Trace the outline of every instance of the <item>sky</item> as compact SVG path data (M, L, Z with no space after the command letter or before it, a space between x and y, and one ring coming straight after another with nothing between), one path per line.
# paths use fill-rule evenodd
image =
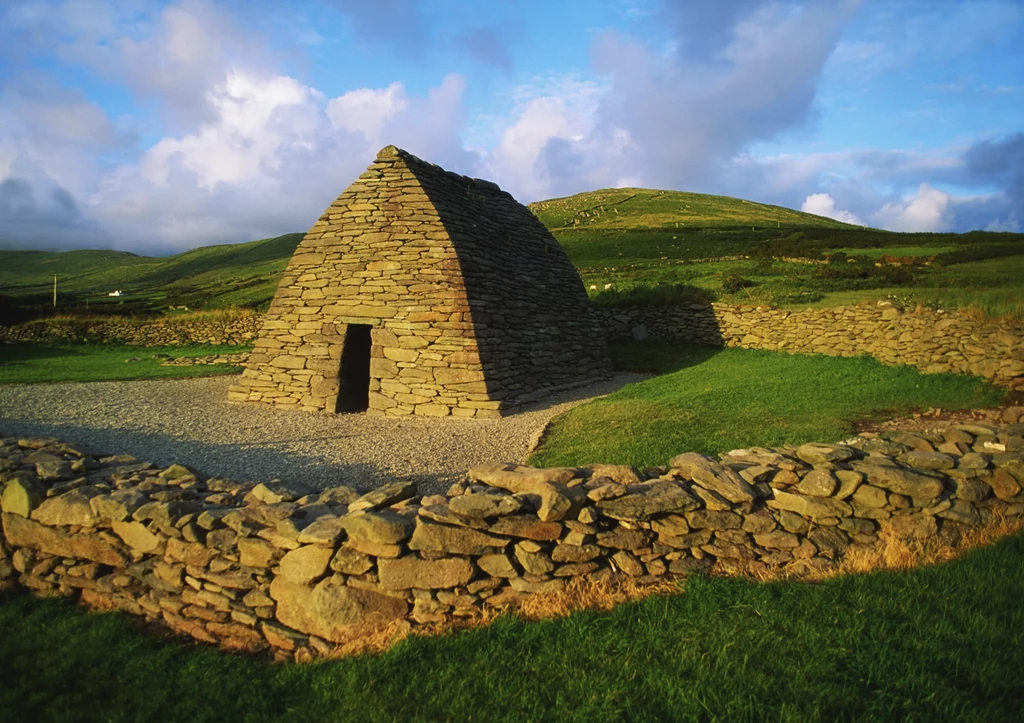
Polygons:
M450 170L495 181L523 203L608 187L635 186L727 195L794 208L862 225L901 231L1024 231L1024 0L563 0L217 0L0 0L0 248L111 248L158 256L209 244L242 242L307 229L386 144L394 144Z

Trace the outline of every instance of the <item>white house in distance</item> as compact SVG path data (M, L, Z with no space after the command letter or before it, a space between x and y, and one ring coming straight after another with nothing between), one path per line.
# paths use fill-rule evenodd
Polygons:
M116 290L112 292L107 293L108 297L119 297L123 295L122 291L120 290Z

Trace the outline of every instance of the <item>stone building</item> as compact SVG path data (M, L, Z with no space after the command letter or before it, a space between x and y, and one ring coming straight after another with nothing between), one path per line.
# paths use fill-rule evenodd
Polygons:
M576 271L558 243L530 211L492 183L449 172L389 145L357 180L337 198L303 238L283 276L240 383L230 388L229 399L335 412L364 411L372 415L408 415L493 417L551 392L609 376L611 369L602 335Z

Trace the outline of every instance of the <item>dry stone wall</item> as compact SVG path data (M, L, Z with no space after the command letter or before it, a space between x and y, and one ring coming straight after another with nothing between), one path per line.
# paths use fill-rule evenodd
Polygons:
M689 452L656 469L593 465L583 468L535 468L512 465L476 466L445 495L419 496L413 483L399 482L362 494L344 485L320 490L277 481L257 484L207 478L177 464L163 469L124 455L100 456L59 440L0 438L0 472L3 483L0 586L21 587L43 595L75 595L90 606L125 610L199 640L237 650L272 652L279 659L303 660L330 654L387 628L393 632L478 616L484 608L513 608L534 596L560 592L572 578L660 581L708 571L736 574L787 573L798 577L833 572L846 554L875 549L884 533L954 543L966 527L1024 514L1024 407L1006 410L1003 423L957 425L944 430L863 434L842 444L739 450L714 458Z
M329 207L300 243L283 277L242 380L231 388L229 399L331 411L345 405L348 355L355 354L354 325L369 325L370 349L368 415L493 416L554 390L607 377L611 370L603 340L577 273L558 243L531 213L492 183L453 174L390 146L382 150L373 164Z
M18 343L39 342L80 343L118 343L141 346L173 346L210 344L215 345L248 345L256 338L263 321L263 315L253 314L227 319L168 318L155 320L121 319L115 318L76 320L41 320L10 327L0 326L0 340Z
M948 372L973 374L1010 388L1024 388L1024 330L1019 322L1000 320L978 320L962 313L928 309L903 309L890 304L846 306L827 309L792 311L772 308L714 304L710 306L693 305L615 309L600 309L596 311L609 341L642 338L700 344L840 356L870 355L889 365L911 365L927 373Z

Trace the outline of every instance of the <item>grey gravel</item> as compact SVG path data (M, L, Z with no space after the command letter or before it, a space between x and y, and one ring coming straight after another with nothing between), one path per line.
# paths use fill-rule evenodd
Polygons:
M552 417L593 397L607 394L646 376L622 373L609 381L557 394L514 415L494 420L443 418L373 418L358 414L336 415L226 402L227 388L239 378L231 376L170 380L20 385L0 385L0 435L55 436L104 453L127 453L162 466L175 462L185 464L205 474L247 481L264 481L275 478L320 486L345 484L364 490L399 479L416 479L423 493L441 492L474 464L524 461L534 441Z

